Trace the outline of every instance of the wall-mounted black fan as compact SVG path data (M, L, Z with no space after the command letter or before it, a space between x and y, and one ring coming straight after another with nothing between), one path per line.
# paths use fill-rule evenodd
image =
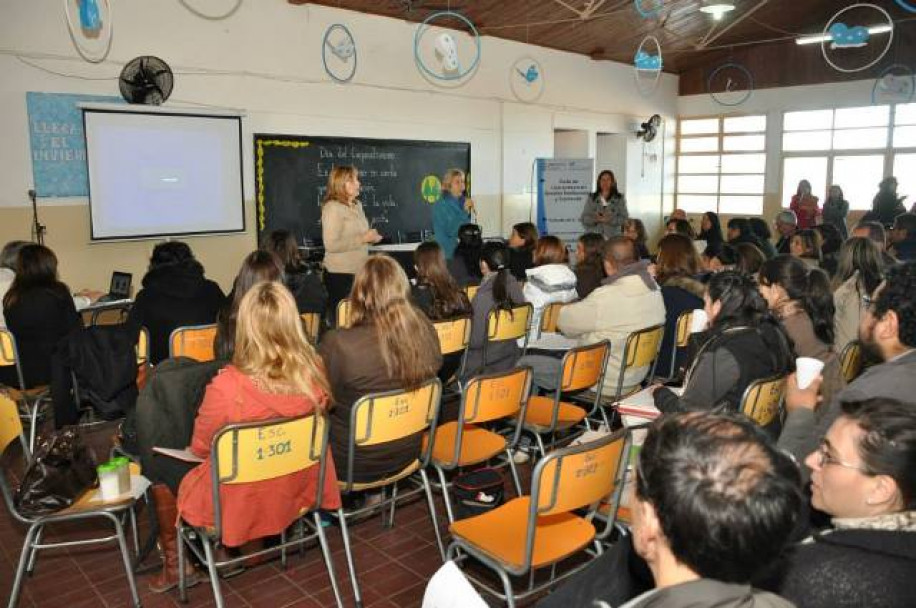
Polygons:
M636 134L637 138L641 139L645 142L651 142L657 136L658 128L661 124L661 115L655 114L646 121L641 124Z
M170 67L160 58L153 56L143 56L132 59L123 69L119 78L119 86L122 97L129 103L152 105L159 105L166 101L173 90L174 78Z

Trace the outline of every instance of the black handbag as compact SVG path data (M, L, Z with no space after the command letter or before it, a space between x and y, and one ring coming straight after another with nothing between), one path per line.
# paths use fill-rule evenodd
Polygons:
M492 510L504 503L505 495L503 475L497 470L492 468L482 468L477 470L463 473L455 477L453 482L454 504L454 515L456 520L472 517Z
M44 438L35 453L33 458L16 493L14 501L17 511L27 517L41 516L67 508L85 491L96 483L97 475L95 458L75 428L67 428L55 432Z

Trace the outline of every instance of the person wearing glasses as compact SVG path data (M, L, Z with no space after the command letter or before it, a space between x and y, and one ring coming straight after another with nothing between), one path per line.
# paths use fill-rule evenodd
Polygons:
M882 398L843 403L841 415L832 425L818 448L804 460L811 473L811 506L832 516L832 528L815 534L793 548L779 569L783 573L774 584L762 583L763 587L775 591L801 608L834 608L868 606L872 608L900 608L913 605L913 576L916 571L916 477L913 466L916 461L916 408L910 403Z
M801 463L814 450L841 413L843 403L878 398L899 400L912 405L916 399L916 298L916 261L895 266L887 271L885 280L875 291L860 324L859 338L866 355L884 363L871 367L828 402L819 403L818 393L823 378L818 378L805 389L799 389L794 373L787 380L785 403L787 414L778 442L779 447L789 452Z

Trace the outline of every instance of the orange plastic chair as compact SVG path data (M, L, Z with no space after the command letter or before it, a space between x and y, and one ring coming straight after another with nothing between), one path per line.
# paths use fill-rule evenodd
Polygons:
M677 369L677 357L678 353L681 349L686 348L689 342L691 321L693 316L693 309L681 312L677 319L675 327L675 335L672 342L671 357L670 356L671 363L669 369L664 371L664 375L660 375L656 368L654 378L661 381L674 379Z
M439 339L440 349L440 353L444 356L460 352L466 354L467 348L470 340L471 326L471 317L459 317L454 319L433 322L433 326L437 333ZM463 356L457 375L460 377L463 373L467 356ZM455 376L448 381L449 385L455 380Z
M7 394L22 408L21 417L29 421L29 436L28 447L30 451L34 450L37 437L38 420L42 412L42 408L50 403L50 392L48 386L40 386L27 389L25 383L15 337L8 329L0 328L0 367L15 367L18 387L6 387Z
M840 361L842 374L846 382L849 383L856 379L860 374L863 368L863 354L861 344L857 341L852 341L845 346L840 356Z
M592 521L598 505L603 501L619 500L619 493L614 490L624 486L629 441L624 429L591 442L554 451L538 462L533 472L531 496L518 497L487 513L454 522L449 527L454 540L448 549L448 559L463 563L469 556L494 571L502 582L502 593L465 569L465 574L482 588L514 608L516 602L541 592L559 581L575 574L589 565L589 559L557 576L553 568L548 581L533 585L533 574L535 570L555 565L566 558L580 554L594 542L596 553L602 550L596 539L596 529ZM531 583L523 592L515 593L509 577L532 574ZM576 512L585 509L584 516Z
M495 308L489 312L487 320L487 335L483 347L483 367L487 366L487 348L490 343L524 339L521 356L524 356L528 341L528 334L533 313L533 307L529 302L514 307L508 310Z
M306 336L312 344L316 344L319 336L321 314L314 312L305 312L300 314Z
M563 395L600 386L603 382L610 350L610 341L604 340L595 344L571 348L564 356L561 363L560 384L556 389L553 396L534 396L529 398L524 417L520 417L522 428L535 436L540 456L546 455L548 446L553 448L557 443L557 431L568 429L584 422L588 412L583 408L563 400ZM549 445L545 446L542 435L549 435L551 439ZM593 408L598 402L600 391L595 391Z
M437 470L449 521L455 520L448 489L450 485L447 481L445 472L476 465L503 455L510 469L517 495L521 495L521 486L518 474L510 452L518 443L520 428L509 438L485 428L483 424L523 416L532 384L532 371L527 366L506 371L472 377L466 384L460 406L458 420L440 425L436 430L430 464Z
M350 327L350 319L351 303L348 297L338 303L336 310L336 328L343 329Z
M539 329L540 333L555 333L559 331L558 326L559 316L562 309L566 304L559 302L550 303L550 304L543 310Z
M202 362L211 361L215 359L214 344L217 328L216 324L205 324L207 325L187 326L177 328L171 333L169 341L169 357L187 357Z
M464 290L469 300L473 300L473 299L479 289L479 285L468 285L464 287Z
M786 379L784 375L777 375L762 379L751 382L745 390L740 403L740 411L754 421L758 426L765 427L771 424L780 414L786 387Z

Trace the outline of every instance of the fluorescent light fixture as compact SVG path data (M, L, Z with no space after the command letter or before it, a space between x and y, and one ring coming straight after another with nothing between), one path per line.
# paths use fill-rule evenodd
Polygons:
M712 15L713 19L717 21L722 19L724 14L735 9L735 6L733 2L726 0L710 0L700 7L700 11Z
M795 39L796 44L801 45L815 44L832 41L832 36L829 34L823 34L799 37ZM889 23L880 25L868 27L869 34L877 34L892 32L892 27Z

